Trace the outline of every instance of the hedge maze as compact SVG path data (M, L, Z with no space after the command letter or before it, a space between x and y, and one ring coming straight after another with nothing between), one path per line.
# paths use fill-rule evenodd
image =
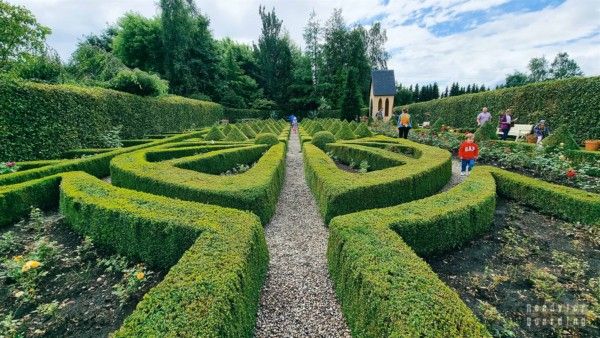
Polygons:
M447 182L451 174L450 154L446 151L405 140L380 136L351 140L339 140L322 146L320 140L324 133L338 131L340 121L325 120L304 121L299 134L302 138L307 181L329 226L330 233L328 253L329 270L343 311L354 336L360 337L415 336L452 336L475 337L490 336L485 327L452 289L445 285L422 258L454 249L490 230L498 196L511 199L553 216L594 226L600 226L600 196L575 189L548 183L493 167L480 166L463 182L444 192L437 193ZM376 170L365 173L354 173L339 169L333 159L345 163L365 160Z
M182 134L162 134L125 142L128 147L115 149L85 149L70 151L60 160L18 163L26 170L0 176L0 226L10 225L27 214L32 206L47 210L58 208L73 229L92 238L94 243L168 272L163 281L148 292L115 335L119 337L176 336L229 337L252 336L260 292L267 271L268 256L263 227L273 214L283 180L286 144L290 129L284 121L267 120L240 124L217 129L224 135L222 140L207 139L210 128ZM259 135L266 127L277 135Z
M180 134L157 134L123 142L127 147L110 149L78 149L66 152L62 159L21 162L22 171L0 176L0 226L7 226L26 216L32 205L47 210L58 209L75 231L89 236L99 245L168 272L163 280L146 294L115 335L119 337L197 336L206 337L253 336L259 299L269 260L263 228L273 216L285 173L285 159L290 128L285 121L263 120L206 128ZM451 155L448 151L402 139L372 135L365 124L327 119L306 119L299 128L306 181L313 193L330 233L327 257L330 275L345 317L354 337L445 336L482 337L491 335L458 294L440 279L423 258L453 250L490 231L498 197L511 199L558 218L600 227L600 195L541 181L493 167L478 166L466 180L448 190L444 190L452 175Z

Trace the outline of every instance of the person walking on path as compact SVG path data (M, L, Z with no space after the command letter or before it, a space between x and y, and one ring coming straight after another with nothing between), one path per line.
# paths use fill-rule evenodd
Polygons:
M484 125L484 124L488 122L492 119L492 115L489 112L487 107L483 107L481 112L478 115L476 120L477 122L478 127L480 127Z
M298 124L297 117L295 115L291 115L291 120L292 130L295 134L297 131Z
M506 140L512 124L513 123L512 116L512 111L509 109L505 110L500 116L500 118L499 127L502 133L501 140Z
M475 160L477 159L479 154L479 150L478 146L474 141L474 136L472 133L466 134L467 138L460 146L459 149L459 157L461 161L461 171L460 175L463 176L468 175L472 171L475 164Z
M408 112L408 108L403 108L401 113L398 119L398 125L397 125L399 132L399 138L403 138L407 140L409 132L412 127L412 123L410 114Z

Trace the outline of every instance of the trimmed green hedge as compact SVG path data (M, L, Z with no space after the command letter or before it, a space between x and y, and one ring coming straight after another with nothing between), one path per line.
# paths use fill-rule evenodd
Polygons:
M492 221L495 208L495 192L494 181L489 172L477 168L465 182L447 192L420 200L387 208L370 210L336 217L331 221L328 251L328 258L330 273L345 316L354 337L490 337L489 333L456 293L443 282L417 254L428 254L443 251L459 245L487 230Z
M218 104L171 96L159 98L148 98L106 89L68 85L54 85L26 82L4 78L0 78L0 155L0 161L15 161L57 158L67 150L82 148L102 148L102 136L114 127L122 125L121 138L139 138L147 134L177 131L211 124L223 117L223 108Z
M284 179L285 157L286 144L280 143L271 147L260 145L243 146L239 148L221 150L199 155L157 163L149 162L146 155L151 152L162 148L145 149L115 157L111 163L111 171L112 183L117 186L185 200L193 201L252 211L259 216L265 225L274 213L278 196ZM229 169L236 164L247 163L248 157L256 158L256 152L265 152L255 165L245 173L229 176L214 175L180 168L185 167L198 169L202 166L220 166L219 161L229 158L227 164L232 165ZM231 153L236 153L237 160L242 161L234 164L231 160Z
M16 164L19 168L20 171L28 170L33 169L39 168L50 165L54 165L62 162L64 160L58 159L60 160L43 160L31 161L17 162Z
M0 227L12 224L30 212L32 206L38 207L44 210L54 209L58 204L58 186L60 182L60 175L55 175L12 185L0 186Z
M97 177L105 177L110 175L110 168L109 164L113 157L133 151L179 141L194 137L201 132L193 132L193 133L178 135L128 148L121 148L108 152L84 158L60 161L57 164L44 166L28 170L24 170L9 174L0 175L0 186L20 183L60 173L72 171L83 171Z
M62 154L61 158L66 159L71 159L80 158L83 156L87 156L100 154L105 153L116 150L116 148L90 148L86 149L76 149L67 151Z
M331 275L346 318L354 336L490 336L454 291L445 285L419 256L435 255L458 247L489 230L493 220L497 194L531 206L543 212L571 221L579 221L596 226L600 225L600 195L590 193L541 181L493 167L481 166L475 169L466 181L447 191L434 196L387 208L373 209L336 217L331 220L328 258Z
M337 168L333 160L323 151L311 144L305 143L303 147L305 171L307 182L315 196L322 215L327 223L333 217L361 210L385 207L429 196L440 190L449 181L451 174L451 153L438 148L423 145L406 140L377 136L377 137L361 139L367 142L382 142L403 145L417 150L421 156L417 159L390 153L390 155L407 164L386 169L361 174L347 172ZM339 143L346 147L357 147L358 141L350 143ZM337 143L328 145L327 149L337 149Z
M191 202L181 201L115 187L84 173L66 173L61 184L60 208L67 220L76 230L93 238L96 243L113 249L130 257L137 257L154 266L171 269L161 283L149 291L116 333L116 337L149 336L164 337L185 336L208 337L224 336L235 337L252 337L260 293L268 265L268 255L263 230L257 217L241 211Z
M497 120L499 112L511 107L519 123L527 123L532 124L544 118L552 129L562 125L566 125L579 143L588 139L600 139L600 124L596 122L600 114L600 77L587 77L541 82L518 87L464 95L412 104L408 106L414 122L435 121L441 116L446 124L459 128L472 128L476 126L476 117L483 106L487 106L494 115L494 124ZM431 113L430 117L424 117L427 112ZM394 108L399 111L399 107Z
M496 181L498 189L498 194L507 198L512 199L545 213L570 221L577 221L589 224L594 224L600 226L600 195L568 187L550 183L497 168L491 167L490 169Z

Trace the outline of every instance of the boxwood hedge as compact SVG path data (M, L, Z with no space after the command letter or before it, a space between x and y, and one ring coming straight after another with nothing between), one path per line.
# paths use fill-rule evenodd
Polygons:
M247 212L168 198L114 187L85 173L74 172L64 174L60 190L60 208L67 220L76 230L93 238L95 242L131 257L137 257L154 266L170 269L162 282L148 292L116 333L115 337L172 337L179 336L212 337L252 337L260 292L267 268L268 255L262 227L258 218Z
M0 78L0 156L0 161L16 161L57 158L66 151L73 149L102 147L102 137L115 126L122 126L121 138L139 138L147 134L175 131L209 125L223 117L223 107L218 104L171 96L156 98L143 97L106 89L68 85L54 85L26 82L4 78Z
M144 149L115 157L111 163L111 173L112 183L117 186L185 200L194 201L251 211L258 215L265 225L273 214L284 176L286 144L281 142L273 146L263 145L246 145L236 148L220 150L198 155L156 163L148 161L148 154L161 148ZM214 175L221 171L229 170L239 164L248 164L260 157L255 165L245 173L228 176Z
M336 143L327 145L326 150L336 153L340 156L345 152L349 152L355 149L354 154L348 156L365 156L364 159L370 158L369 165L373 167L385 167L382 163L393 160L404 164L381 170L361 174L348 172L338 169L333 160L323 151L311 144L303 143L304 163L307 182L316 198L320 210L326 222L335 216L366 209L385 207L429 196L440 190L448 181L451 175L451 154L445 150L416 143L407 140L378 136L362 139L364 142L387 143L402 145L411 148L418 149L419 158L414 158L386 151L377 153L375 147L369 152L357 145L360 142ZM356 158L360 162L363 158Z
M511 107L519 123L534 123L541 119L545 119L551 127L555 128L561 125L566 125L579 143L587 139L600 139L600 123L594 123L600 115L600 77L575 78L541 82L518 87L458 96L412 104L408 106L414 122L436 121L439 117L443 118L444 123L459 128L476 128L476 116L483 106L487 106L496 116L499 112ZM394 108L399 112L400 107ZM431 113L428 117L425 113Z

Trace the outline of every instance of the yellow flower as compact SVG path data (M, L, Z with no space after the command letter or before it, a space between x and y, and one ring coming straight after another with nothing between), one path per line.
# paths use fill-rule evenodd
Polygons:
M146 275L142 272L138 272L136 273L136 277L138 280L142 280L145 276Z
M17 255L19 256L14 256L13 259L16 263L17 262L21 261L23 257L22 255Z
M32 269L35 269L42 265L41 264L39 261L32 260L28 260L23 266L21 270L22 272L26 272Z

